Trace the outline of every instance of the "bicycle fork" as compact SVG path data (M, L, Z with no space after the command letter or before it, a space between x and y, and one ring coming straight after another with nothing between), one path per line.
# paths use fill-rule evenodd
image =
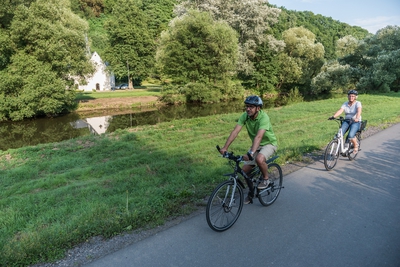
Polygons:
M226 191L225 193L224 202L223 204L225 208L230 209L235 201L235 195L236 187L239 186L237 182L237 178L236 180L235 177L231 177L233 181L234 184L232 186L228 186ZM229 203L226 202L230 201L229 202Z

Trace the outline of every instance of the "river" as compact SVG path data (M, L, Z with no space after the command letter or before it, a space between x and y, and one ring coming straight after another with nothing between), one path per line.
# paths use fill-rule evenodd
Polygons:
M129 110L121 114L117 114L112 110L90 115L82 115L75 113L53 118L43 118L27 120L15 122L0 122L0 150L6 150L46 143L58 142L78 137L92 134L96 135L113 132L119 129L143 125L153 125L162 122L190 118L200 117L218 114L224 114L243 111L243 101L232 101L223 103L196 105L192 104L162 107L157 109L144 111L140 110Z

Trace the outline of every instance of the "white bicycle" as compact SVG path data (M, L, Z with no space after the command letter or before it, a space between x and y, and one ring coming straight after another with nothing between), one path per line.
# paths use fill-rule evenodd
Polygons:
M334 137L330 142L326 148L324 156L324 163L326 170L330 171L334 168L340 155L344 157L348 157L350 161L355 159L357 155L352 153L354 146L346 137L346 141L344 141L344 134L342 131L341 126L345 118L341 117L337 119L331 118L328 120L335 120L338 124L339 128L337 133ZM367 122L366 120L362 120L360 128L355 135L358 145L358 151L360 151L361 143L361 132L365 129Z

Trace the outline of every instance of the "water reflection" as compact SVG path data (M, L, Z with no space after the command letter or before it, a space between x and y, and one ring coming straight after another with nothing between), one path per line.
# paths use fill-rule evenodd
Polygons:
M130 111L124 114L115 115L107 114L101 114L104 116L83 116L76 113L72 113L61 117L53 118L45 118L15 122L4 122L0 123L0 150L5 150L27 146L31 146L43 143L57 142L91 134L96 134L111 133L118 129L123 129L136 126L145 125L152 125L163 122L187 118L193 118L206 116L216 114L223 114L243 111L243 101L236 101L234 102L213 104L201 105L184 105L163 107L159 109L148 111Z

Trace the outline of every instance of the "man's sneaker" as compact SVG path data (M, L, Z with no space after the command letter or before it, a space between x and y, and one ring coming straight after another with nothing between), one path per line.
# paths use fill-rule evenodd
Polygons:
M244 204L248 204L252 203L252 198L248 196L246 196L246 198L244 200Z
M264 180L262 181L261 181L257 187L259 189L264 189L268 187L270 183L270 181L268 180Z

